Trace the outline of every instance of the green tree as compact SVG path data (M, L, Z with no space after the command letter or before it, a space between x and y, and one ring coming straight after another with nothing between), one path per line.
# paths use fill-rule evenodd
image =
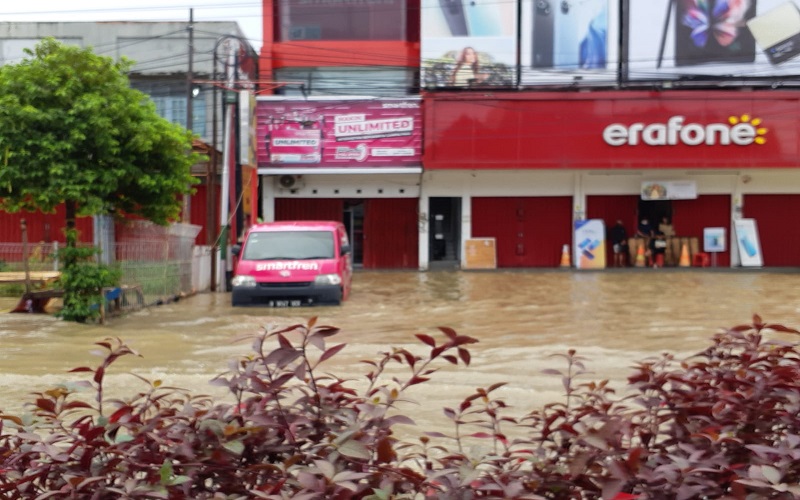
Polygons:
M181 196L192 189L191 165L202 157L193 153L191 132L160 117L148 96L130 87L127 75L132 63L124 58L118 61L95 54L92 49L66 45L47 37L19 63L0 67L0 208L12 213L22 210L52 212L63 203L66 210L66 235L68 248L76 244L75 217L97 215L138 216L163 225L178 217L182 205ZM100 287L107 286L108 273L98 273L101 278L69 284L65 282L65 307L87 291L99 297ZM77 270L83 260L70 253L65 260L64 278L88 275ZM74 316L79 319L85 315L78 310Z
M178 217L181 206L181 195L189 192L193 180L190 168L200 157L192 153L192 133L160 117L148 96L130 87L127 75L132 63L125 59L117 61L95 54L92 49L65 45L49 37L43 40L21 63L0 66L0 208L10 212L24 210L52 211L61 204L65 203L68 227L74 226L75 215L128 214L140 216L162 225Z

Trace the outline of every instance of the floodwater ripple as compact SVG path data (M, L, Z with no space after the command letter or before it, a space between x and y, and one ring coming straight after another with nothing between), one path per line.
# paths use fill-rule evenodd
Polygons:
M123 359L110 371L109 390L128 395L143 388L127 371L207 394L220 394L206 382L226 369L229 360L249 352L249 343L240 339L265 327L305 323L310 316L319 316L319 323L339 327L342 333L332 341L348 343L348 348L330 360L328 370L354 377L365 372L360 362L394 346L424 351L414 333L435 334L438 326L447 326L481 341L471 347L473 358L470 368L443 366L430 383L415 388L412 395L420 404L412 410L420 424L435 427L442 424L441 407L455 405L475 389L497 382L509 382L499 395L524 410L561 397L561 381L540 373L542 368L561 368L558 356L572 348L585 357L593 379L610 379L618 384L624 381L636 361L665 352L687 355L706 346L711 336L722 328L750 322L756 312L766 320L800 328L800 273L645 270L638 272L540 272L527 270L486 272L356 272L352 298L340 307L290 309L232 308L229 294L202 294L114 319L108 325L83 325L67 323L46 315L0 314L0 410L13 411L27 395L79 377L66 372L75 366L96 365L100 359L89 355L94 343L108 337L122 338L143 357ZM0 309L9 311L15 301L0 298Z

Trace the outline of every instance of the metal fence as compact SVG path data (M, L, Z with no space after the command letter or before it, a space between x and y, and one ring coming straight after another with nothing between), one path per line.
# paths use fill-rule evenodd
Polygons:
M122 271L122 285L141 287L146 304L170 300L178 296L209 290L211 281L210 275L212 252L210 247L195 246L193 242L200 226L185 224L175 224L164 227L142 222L137 222L126 227L115 243L108 243L108 238L103 242L105 248L100 248L102 261ZM30 271L59 271L61 264L56 258L59 242L28 244L28 267ZM0 243L0 271L24 271L24 249L22 243Z
M28 265L30 271L59 271L59 264L56 257L59 244L57 241L53 243L42 243L28 244ZM0 272L15 271L24 271L24 247L22 243L0 243Z

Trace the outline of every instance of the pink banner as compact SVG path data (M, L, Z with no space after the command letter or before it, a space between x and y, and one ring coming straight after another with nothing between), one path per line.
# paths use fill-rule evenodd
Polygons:
M324 167L362 166L375 167L419 166L421 162L422 121L421 112L421 101L414 99L378 99L374 100L308 101L286 101L258 100L256 109L257 159L259 167L287 166L300 164Z

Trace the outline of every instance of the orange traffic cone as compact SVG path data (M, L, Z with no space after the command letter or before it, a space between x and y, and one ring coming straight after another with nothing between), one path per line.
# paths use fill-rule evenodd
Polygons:
M569 251L569 245L563 245L562 252L560 267L564 268L565 267L571 267L571 261Z
M690 265L690 260L688 248L687 243L684 243L682 247L681 256L680 255L679 266L682 267L689 267Z
M635 267L645 267L644 243L643 241L638 243L637 255L635 262Z

